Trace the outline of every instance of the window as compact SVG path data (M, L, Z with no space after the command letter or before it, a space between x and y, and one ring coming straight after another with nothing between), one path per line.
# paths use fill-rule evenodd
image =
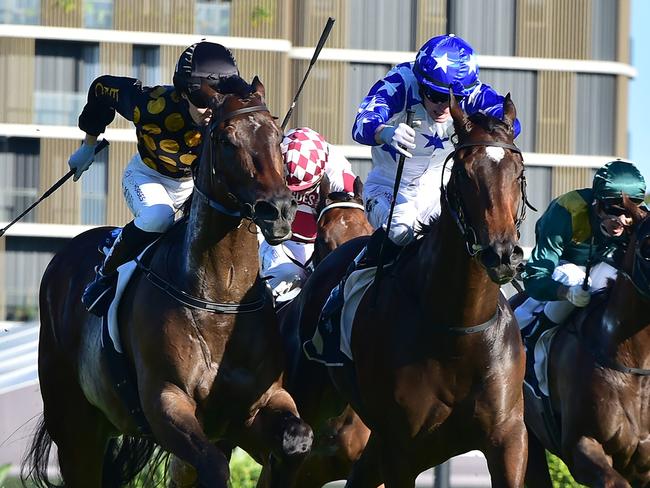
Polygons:
M577 74L577 92L576 101L577 105L575 134L576 140L576 153L584 155L615 155L616 84L615 75Z
M592 58L600 60L616 60L617 41L618 9L618 3L610 0L592 0L592 37L591 41L592 51Z
M231 3L229 0L196 0L195 7L195 34L218 35L226 36L230 34L230 25Z
M81 179L81 224L88 225L102 225L106 223L106 206L108 178L108 154L110 147L96 155L94 162Z
M23 24L40 25L40 0L0 0L0 24Z
M37 139L0 137L0 221L11 221L16 217L37 199L39 180L39 160L40 144ZM35 222L36 211L32 211L22 218L22 222Z
M466 40L479 54L492 55L513 56L515 52L515 35L516 15L515 0L454 0L448 2L448 31Z
M398 2L393 0L356 0L348 3L349 28L349 39L348 43L350 48L380 50L407 51L418 49L414 46L415 40L414 22L415 8L413 0L402 0Z
M104 29L111 29L113 25L113 0L83 0L83 26L87 28Z
M533 247L535 244L535 226L537 221L545 211L550 203L552 198L552 167L547 167L526 165L527 193L527 197L533 206L538 209L538 213L527 208L527 213L526 218L522 224L520 230L521 234L520 245L524 247Z
M133 45L133 63L132 70L133 76L141 81L144 86L154 86L161 83L160 56L160 49L156 46Z
M34 115L34 123L43 124L76 126L78 117L85 103L88 89L91 83L99 74L99 44L76 42L40 40L36 40Z
M7 236L6 241L5 266L5 291L6 315L5 320L13 320L22 321L38 319L38 294L41 279L46 268L54 254L66 243L66 239Z

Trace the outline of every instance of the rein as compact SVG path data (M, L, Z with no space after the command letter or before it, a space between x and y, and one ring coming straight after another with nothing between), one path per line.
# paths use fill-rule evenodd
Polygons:
M500 147L509 150L522 156L523 162L523 156L520 149L513 144L505 143L497 141L479 141L457 145L444 161L441 179L441 195L462 235L469 255L474 256L488 248L488 246L479 243L476 231L466 220L466 212L462 198L458 194L458 189L452 194L446 187L444 183L444 175L447 164L456 154L461 149L472 147ZM526 208L537 211L528 200L526 191L527 183L524 173L519 177L522 200L522 204L519 210L515 223L518 233L522 222L526 219ZM452 167L452 173L451 178L456 179L458 171L454 172Z
M467 335L481 332L486 330L498 322L499 316L499 309L497 306L497 310L493 316L487 321L481 324L475 326L467 327L445 327L444 332L456 335Z

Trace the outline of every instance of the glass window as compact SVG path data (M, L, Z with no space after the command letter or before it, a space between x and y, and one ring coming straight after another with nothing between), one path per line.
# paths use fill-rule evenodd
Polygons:
M11 221L16 217L37 199L39 180L40 143L38 139L0 137L0 221ZM21 222L34 222L37 211L32 211L22 218Z
M413 0L402 0L398 2L393 0L356 0L348 3L349 29L348 44L349 48L360 49L406 51L414 50L415 36L414 21L415 9Z
M81 178L81 224L88 225L102 225L106 223L106 206L108 178L108 159L109 147L105 150L100 152L96 157L94 162Z
M195 34L220 35L226 36L230 34L230 26L231 4L231 0L196 0L195 7L195 25L194 30Z
M5 265L6 272L5 277L5 291L6 315L5 320L15 320L22 321L38 319L38 293L42 276L53 255L66 243L68 239L43 238L8 236L6 240Z
M83 0L83 26L87 28L104 29L111 29L113 26L113 0Z
M161 83L160 56L160 48L156 46L142 45L133 45L133 63L132 70L133 76L141 81L144 86L154 86Z
M538 209L537 213L528 208L526 218L522 224L520 230L521 234L520 245L524 247L533 247L535 244L535 227L536 223L548 207L552 198L552 167L532 166L526 165L527 197L533 206Z
M0 0L0 24L23 24L40 25L40 0Z
M356 159L348 158L352 168L353 173L361 178L361 180L365 182L368 174L372 168L372 164L371 159Z
M480 69L479 74L481 81L489 85L499 93L504 96L509 92L515 105L522 130L516 141L517 145L524 151L534 151L535 145L536 121L537 90L536 73L531 71L513 70Z
M618 3L611 0L592 0L592 44L592 58L600 60L616 60L617 40L618 36L617 32L618 20Z
M85 103L88 89L91 83L99 74L99 46L95 43L43 40L36 40L35 53L35 70L34 123L41 124L76 126L78 117Z
M576 100L577 106L575 130L576 144L576 153L586 155L615 155L615 140L616 88L616 79L614 75L585 74L577 74L577 93Z
M513 56L515 52L515 37L516 15L515 0L456 0L448 2L448 31L466 40L479 54L492 55Z

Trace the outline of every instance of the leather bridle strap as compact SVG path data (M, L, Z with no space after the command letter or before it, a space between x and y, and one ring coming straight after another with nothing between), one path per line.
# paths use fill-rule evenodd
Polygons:
M338 202L325 206L321 211L317 219L318 223L326 212L335 208L352 208L361 210L365 212L365 207L359 203L351 202Z

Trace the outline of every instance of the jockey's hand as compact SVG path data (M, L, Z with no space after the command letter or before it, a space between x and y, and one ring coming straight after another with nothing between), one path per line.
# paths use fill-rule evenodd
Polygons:
M400 153L409 158L413 156L407 149L416 149L415 140L415 132L413 128L404 123L400 123L397 127L389 126L384 127L381 131L380 136L381 141L392 146Z
M570 302L577 307L583 307L587 306L590 301L590 293L588 290L584 290L581 285L575 285L570 287L569 287L566 293L566 299Z
M95 148L96 144L89 144L84 142L79 149L72 154L69 159L68 164L71 169L76 171L72 180L76 181L81 177L82 173L88 169L94 160L95 154Z

